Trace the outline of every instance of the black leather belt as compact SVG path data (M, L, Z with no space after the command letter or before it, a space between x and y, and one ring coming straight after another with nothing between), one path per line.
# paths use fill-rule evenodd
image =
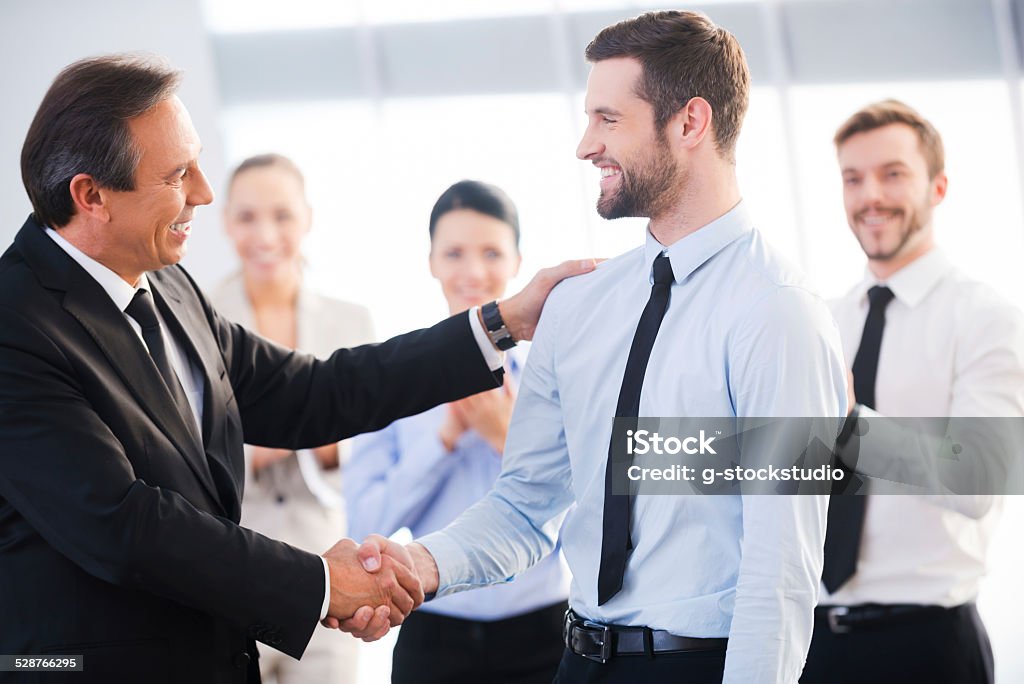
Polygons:
M615 656L632 655L652 655L656 653L672 653L717 650L725 650L729 640L725 638L694 638L675 635L663 630L653 630L646 627L627 627L597 623L581 617L570 610L566 612L563 630L563 638L567 648L576 654L603 664Z
M932 618L946 614L950 609L941 606L912 604L864 604L853 606L819 606L815 608L815 620L826 625L832 633L839 634L847 633L858 628L897 623Z

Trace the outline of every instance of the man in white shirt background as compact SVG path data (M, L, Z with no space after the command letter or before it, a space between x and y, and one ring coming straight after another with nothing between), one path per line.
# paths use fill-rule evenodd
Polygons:
M899 101L887 100L867 106L850 117L835 134L848 222L869 261L864 279L832 306L852 373L850 412L860 416L994 418L1024 416L1024 316L987 286L963 275L936 245L931 215L947 191L942 140L935 128L917 112ZM831 497L821 596L815 618L814 636L801 682L839 684L846 682L993 682L993 655L974 603L985 568L988 545L1003 502L979 491L974 496L905 494ZM901 459L901 448L882 450L885 458Z

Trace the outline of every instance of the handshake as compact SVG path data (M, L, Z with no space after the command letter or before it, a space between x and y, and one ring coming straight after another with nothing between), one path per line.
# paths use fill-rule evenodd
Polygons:
M423 602L426 593L436 592L439 580L437 566L429 551L417 542L404 546L379 535L371 535L359 547L350 539L341 540L323 555L328 565L330 576L330 598L327 616L322 622L325 627L342 630L368 642L380 639L394 626L400 625L408 614Z

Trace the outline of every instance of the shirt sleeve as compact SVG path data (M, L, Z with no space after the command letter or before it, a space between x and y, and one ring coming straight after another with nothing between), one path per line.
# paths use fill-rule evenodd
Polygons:
M356 437L353 441L352 457L346 467L343 486L350 536L360 541L373 532L388 536L402 527L414 528L432 503L458 463L456 455L447 453L436 431L418 436L414 444L402 446L399 439L399 424L395 423L381 431Z
M570 465L554 368L557 318L557 289L549 299L539 323L521 381L504 454L502 471L492 490L445 529L418 539L432 555L438 565L440 582L437 596L509 581L553 551L556 546L559 517L573 502Z
M479 311L480 307L473 307L468 312L471 328L477 343L485 360L490 370L495 371L502 367L504 360L504 353L497 350L491 342L480 320Z
M802 671L811 638L814 608L820 587L828 496L806 494L742 496L743 533L735 603L726 656L724 684L796 682ZM846 414L846 375L838 331L823 301L799 287L781 287L761 301L755 302L738 325L738 333L729 351L731 396L738 416L791 417L837 417Z

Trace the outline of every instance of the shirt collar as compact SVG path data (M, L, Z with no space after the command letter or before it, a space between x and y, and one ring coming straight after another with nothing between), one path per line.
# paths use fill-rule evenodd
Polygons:
M126 309L139 289L150 290L146 273L142 274L136 287L131 286L112 270L84 253L53 229L47 226L46 234L87 272L103 289L122 312Z
M928 252L902 268L890 276L886 282L880 282L867 268L864 277L858 289L859 301L866 302L867 290L876 285L884 285L890 288L898 301L911 308L919 304L942 279L953 266L941 249L934 248Z
M742 199L725 214L691 233L667 248L658 242L647 228L644 252L646 275L649 282L653 284L653 274L652 270L654 259L662 253L666 253L670 259L675 283L680 284L702 265L729 244L753 229L753 221Z

